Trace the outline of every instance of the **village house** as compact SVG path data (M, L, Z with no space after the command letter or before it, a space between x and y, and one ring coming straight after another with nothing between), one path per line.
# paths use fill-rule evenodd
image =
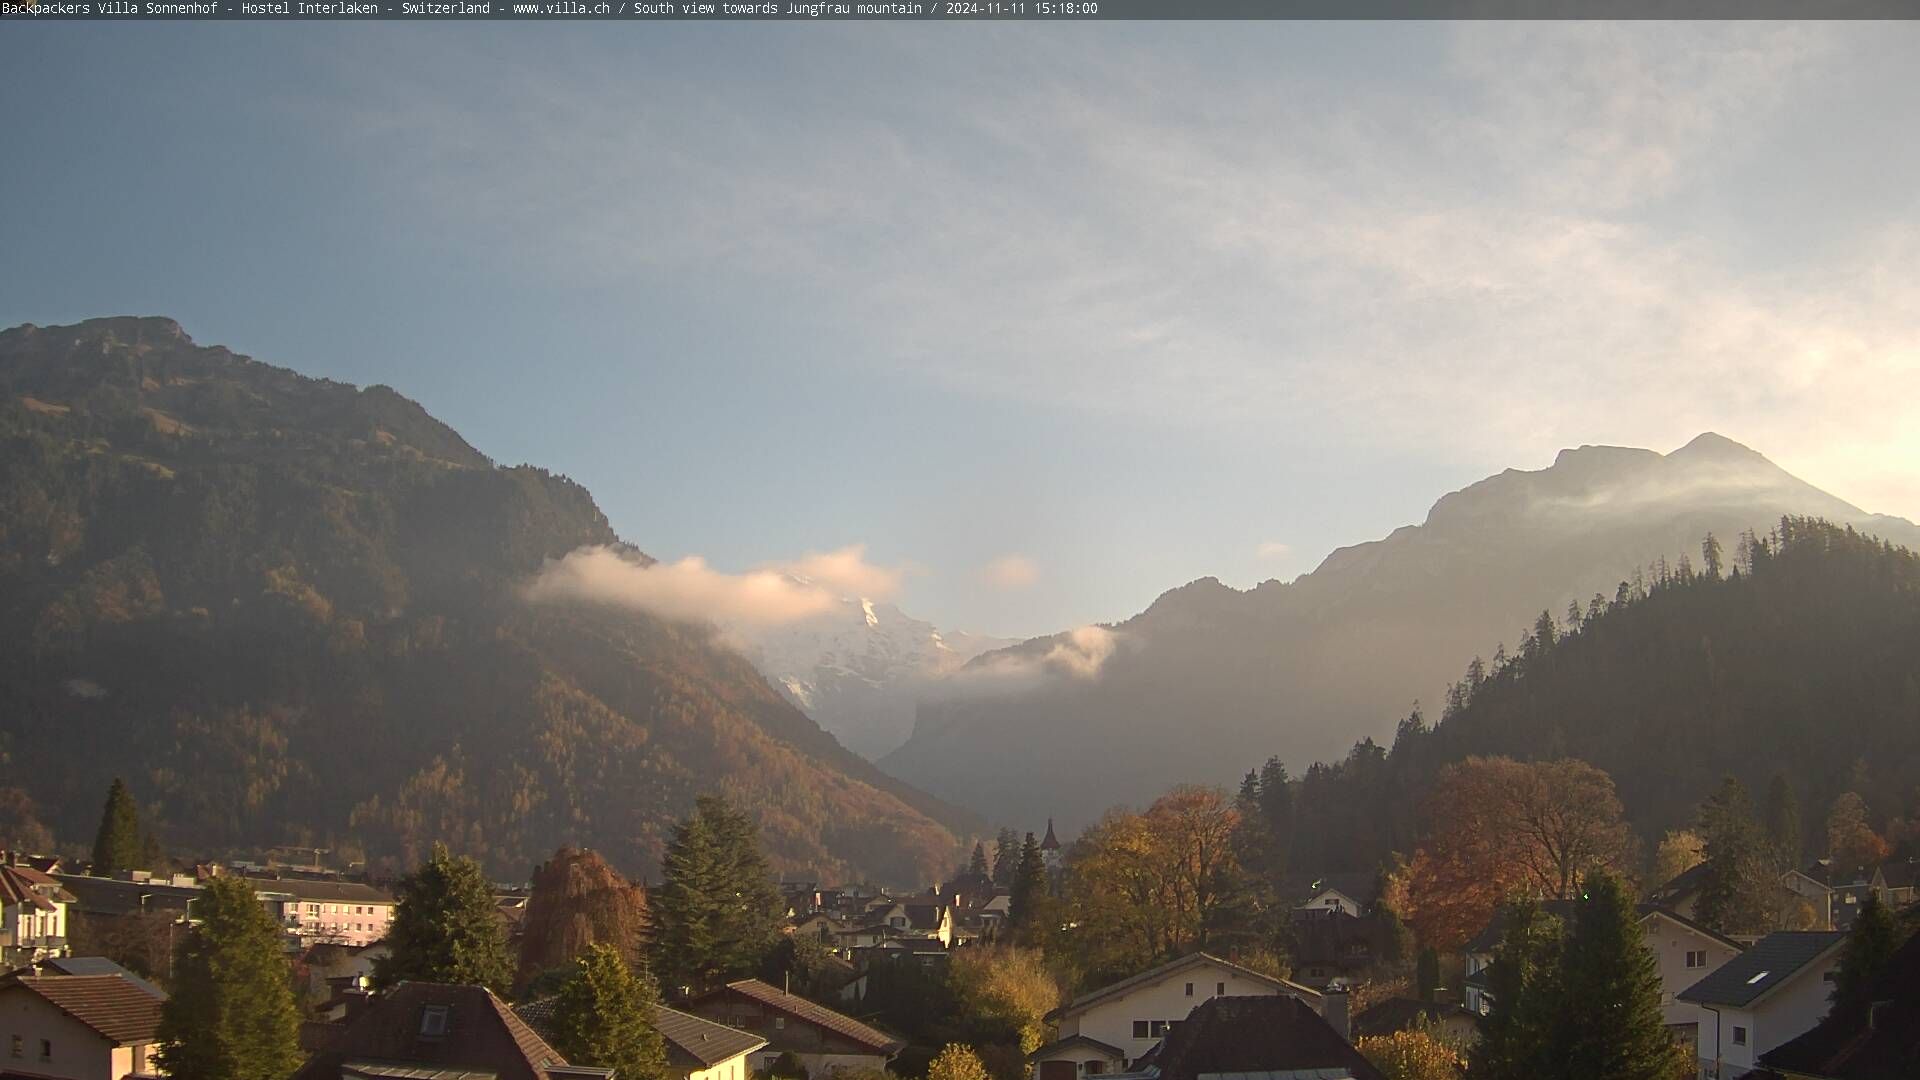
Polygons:
M397 903L390 893L359 882L293 878L253 879L252 885L284 926L303 946L323 942L358 946L370 944L385 938Z
M10 976L0 984L0 1061L6 1074L66 1080L116 1080L153 1071L152 1059L164 996L143 982L115 974Z
M68 949L69 908L76 900L56 879L27 865L0 865L0 965L15 967L50 957L67 955Z
M706 1020L752 1033L766 1040L767 1045L749 1055L754 1070L765 1072L778 1057L789 1054L815 1079L849 1069L884 1069L905 1043L867 1024L756 979L739 980L691 998L684 1010Z
M949 946L953 943L954 921L954 904L942 899L921 897L897 902L869 912L870 924L884 925L903 937L920 937L939 941L942 946Z
M1351 1023L1352 1038L1390 1035L1396 1032L1421 1028L1435 1031L1445 1038L1460 1045L1468 1045L1479 1037L1479 1018L1459 1003L1432 1001L1398 997L1384 1000L1353 1016Z
M1217 997L1197 1005L1143 1061L1157 1080L1220 1080L1224 1077L1314 1080L1387 1080L1349 1042L1347 1036L1303 1000L1286 995Z
M1761 1055L1812 1029L1828 1011L1831 979L1847 935L1838 931L1783 931L1766 935L1745 951L1679 994L1679 1000L1698 1007L1704 1016L1697 1029L1696 1053L1702 1080L1730 1080L1747 1075Z
M1920 1075L1920 971L1920 935L1914 935L1894 953L1866 995L1869 1006L1834 1011L1808 1031L1762 1054L1759 1059L1768 1080L1907 1080Z
M1249 969L1206 953L1194 953L1076 998L1047 1017L1057 1025L1057 1039L1029 1055L1034 1080L1063 1080L1120 1071L1155 1047L1173 1025L1193 1011L1195 1006L1211 998L1280 995L1298 998L1316 1011L1323 1008L1322 994L1308 987ZM1334 995L1344 1009L1345 995Z
M484 987L405 982L371 1001L344 1023L304 1025L303 1046L313 1054L293 1076L295 1080L401 1080L430 1077L500 1080L610 1080L611 1069L572 1066L502 1001Z
M766 1040L752 1033L709 1021L685 1012L657 1005L651 1026L660 1034L665 1045L669 1075L676 1080L751 1080L753 1073L748 1057L766 1045ZM558 998L548 997L515 1006L515 1013L549 1044L556 1041L554 1021Z

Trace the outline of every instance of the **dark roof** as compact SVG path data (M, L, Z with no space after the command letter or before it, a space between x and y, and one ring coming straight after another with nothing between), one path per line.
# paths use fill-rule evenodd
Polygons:
M75 898L53 878L31 867L25 866L0 865L0 902L15 906L23 904L44 911L51 911L58 902L72 903Z
M1477 1022L1478 1018L1458 1004L1437 1003L1410 998L1391 998L1377 1004L1354 1016L1352 1020L1352 1033L1354 1037L1387 1035L1414 1027L1421 1018L1435 1023L1454 1016L1464 1016Z
M1654 890L1652 895L1657 901L1670 902L1697 891L1705 885L1710 869L1707 863L1702 862L1680 873Z
M137 882L80 875L57 874L56 879L76 898L78 909L89 914L119 915L137 912L185 912L202 890L194 887L148 882Z
M1491 954L1496 951L1505 935L1509 910L1507 905L1502 904L1496 907L1490 921L1461 949L1465 953ZM1576 909L1576 902L1569 900L1547 900L1539 902L1539 908L1542 913L1558 920L1563 924L1571 925Z
M1318 1069L1344 1070L1355 1080L1385 1080L1385 1076L1371 1065L1308 1004L1289 995L1214 998L1194 1008L1185 1020L1173 1026L1154 1056L1161 1080L1195 1080L1208 1075Z
M1871 1012L1855 1009L1830 1015L1812 1029L1762 1055L1760 1062L1770 1068L1837 1080L1909 1080L1920 1075L1920 935L1914 935L1894 954L1872 989L1871 998L1879 1004Z
M1651 915L1657 915L1737 951L1741 951L1747 948L1745 944L1684 916L1668 908L1655 905L1641 905L1637 909L1643 922Z
M662 1006L656 1010L654 1025L666 1041L671 1064L681 1068L704 1069L720 1064L736 1056L752 1052L767 1045L767 1040L755 1034L712 1022L690 1014Z
M1879 868L1887 887L1892 889L1913 888L1920 882L1920 862L1910 858L1905 860L1887 862Z
M1125 1054L1123 1050L1082 1034L1074 1034L1056 1040L1037 1049L1026 1057L1030 1061L1037 1060L1050 1054L1074 1046L1085 1046L1113 1057L1124 1060Z
M904 1047L904 1043L868 1025L804 998L787 993L756 978L727 983L724 987L703 994L692 1000L699 1002L730 993L745 997L763 1006L790 1017L820 1027L886 1055L891 1055Z
M359 904L392 904L396 902L391 894L364 883L345 881L332 881L248 875L248 879L257 891L288 894L304 902L339 902Z
M363 1011L333 1036L332 1046L315 1054L294 1076L299 1080L334 1080L350 1073L365 1074L368 1063L424 1069L430 1072L491 1073L503 1080L548 1080L548 1069L568 1063L505 1004L484 987L413 982L404 982L372 1000ZM432 1005L447 1008L446 1033L438 1037L421 1034L423 1012Z
M1080 996L1049 1015L1050 1018L1082 1010L1102 1000L1121 994L1138 986L1151 983L1185 968L1207 963L1217 964L1290 993L1307 999L1318 1000L1320 992L1285 979L1279 979L1204 952L1196 952Z
M23 976L11 981L1 992L10 992L16 987L35 994L117 1046L153 1042L160 1018L162 1000L119 975L52 976Z
M1039 845L1042 851L1060 850L1061 845L1056 836L1053 819L1049 817L1044 838Z
M127 980L163 1003L168 995L157 986L105 957L87 956L83 957L61 957L51 958L42 962L44 967L51 968L63 975L75 976L116 975Z
M1783 931L1768 934L1744 952L1677 995L1678 999L1699 1004L1745 1006L1769 992L1806 966L1844 942L1846 935L1840 932L1806 932Z

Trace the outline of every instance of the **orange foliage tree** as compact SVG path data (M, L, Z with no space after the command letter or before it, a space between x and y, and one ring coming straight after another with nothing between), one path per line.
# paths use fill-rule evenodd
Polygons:
M1499 902L1516 891L1543 898L1571 899L1588 871L1603 867L1629 873L1636 857L1634 843L1610 776L1589 764L1571 759L1525 763L1502 757L1474 758L1444 768L1428 804L1429 831L1408 869L1409 920L1423 944L1442 949L1456 948L1488 922Z

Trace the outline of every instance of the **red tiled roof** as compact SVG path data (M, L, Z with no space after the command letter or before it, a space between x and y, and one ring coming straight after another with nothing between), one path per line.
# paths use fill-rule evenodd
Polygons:
M55 879L30 867L7 865L0 865L0 901L11 906L26 904L41 910L52 910L55 902L73 903L75 898L61 888Z
M338 1080L343 1064L353 1059L492 1071L502 1080L546 1080L548 1068L568 1063L503 1002L484 987L406 982L377 997L359 1016L332 1035L332 1045L313 1056L295 1075L296 1080ZM421 1031L422 1012L427 1006L444 1006L448 1011L445 1034L425 1037Z
M833 1032L883 1054L891 1054L904 1046L902 1042L875 1028L804 998L787 993L761 980L749 979L728 983L724 989L709 992L704 998L727 992L737 993L773 1010Z
M119 975L95 975L91 976L22 976L13 981L7 989L17 986L37 995L115 1044L122 1045L152 1042L159 1023L162 1001Z

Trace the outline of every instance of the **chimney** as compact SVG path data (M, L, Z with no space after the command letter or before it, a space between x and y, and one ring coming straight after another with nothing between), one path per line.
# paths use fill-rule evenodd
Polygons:
M1343 1040L1351 1041L1348 990L1343 984L1331 984L1323 992L1323 1018Z

